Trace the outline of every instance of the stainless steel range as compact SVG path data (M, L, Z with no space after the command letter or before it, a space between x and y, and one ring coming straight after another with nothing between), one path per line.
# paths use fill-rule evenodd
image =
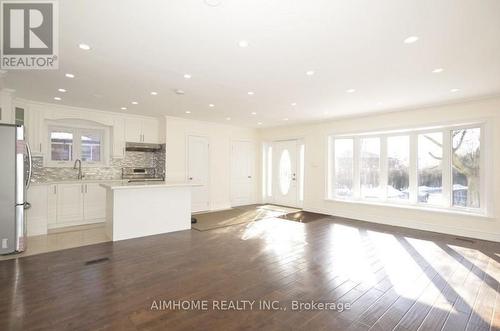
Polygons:
M137 182L158 181L164 181L164 177L160 176L157 176L155 168L132 168L126 167L128 168L122 168L122 179L127 180L130 182Z

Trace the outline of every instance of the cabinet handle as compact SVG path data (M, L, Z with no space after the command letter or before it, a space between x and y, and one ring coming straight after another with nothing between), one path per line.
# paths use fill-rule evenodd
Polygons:
M39 152L42 152L42 145L40 142L39 147Z
M53 193L56 194L57 194L57 187L55 184L53 187Z
M84 191L84 186L82 183L81 188L81 192L83 195Z
M88 187L86 183L85 186L85 193L88 193Z

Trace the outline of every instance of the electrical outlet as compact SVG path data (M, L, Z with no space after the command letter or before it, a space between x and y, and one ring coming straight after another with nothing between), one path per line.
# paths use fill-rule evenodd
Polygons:
M7 238L3 238L2 241L2 249L4 249L8 248L8 240Z

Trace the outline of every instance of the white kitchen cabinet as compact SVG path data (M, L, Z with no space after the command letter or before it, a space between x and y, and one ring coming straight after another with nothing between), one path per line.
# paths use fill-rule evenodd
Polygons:
M159 124L158 120L154 119L145 119L142 122L143 143L160 143L159 136Z
M142 124L140 119L136 118L127 118L125 121L125 133L126 141L129 142L142 142Z
M114 158L123 158L125 155L125 140L126 142L125 135L125 118L114 118L113 121L113 133L112 156Z
M135 118L127 118L125 121L125 136L127 142L146 143L160 143L159 134L159 122L157 119Z
M56 184L47 185L47 221L48 227L52 227L51 226L56 224L57 222L57 193L58 187Z
M33 236L47 234L48 210L48 197L47 186L43 185L38 186L32 186L28 189L27 194L27 200L30 204L31 208L25 210L26 214L27 222L27 230L28 236Z
M48 213L56 216L49 216L48 227L51 228L89 224L93 223L104 222L106 217L106 190L97 183L88 183L83 182L79 183L49 185L47 189L48 195Z
M84 185L84 194L83 198L84 204L84 219L87 223L89 221L100 220L104 220L106 217L106 189L102 187L97 183L89 183Z
M83 192L84 186L81 184L61 184L57 186L57 218L56 223L59 224L79 222L83 220Z
M42 155L44 147L42 142L43 128L41 117L39 111L35 109L26 109L25 121L26 133L26 137L29 144L31 148L33 155Z

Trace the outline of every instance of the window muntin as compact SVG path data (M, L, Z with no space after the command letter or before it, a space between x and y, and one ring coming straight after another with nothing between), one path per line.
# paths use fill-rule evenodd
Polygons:
M466 128L452 131L452 193L452 200L453 206L457 206L469 208L480 208L480 162L481 132L480 128Z
M407 130L398 132L348 136L330 136L329 141L331 154L328 160L334 163L334 167L328 165L330 182L332 186L330 197L352 200L373 200L371 196L376 196L377 201L391 203L403 203L417 207L444 208L486 214L487 210L484 201L484 168L481 152L484 134L481 125L473 126L458 126L428 130L423 129ZM341 177L338 168L338 145L346 141L352 141L352 153L353 167L351 195L340 196L337 192L339 179L341 183L345 175ZM367 194L363 190L362 185L370 182L374 184L376 176L366 176L368 170L376 170L376 151L380 154L379 194ZM367 139L375 138L380 140L380 151L376 147L368 148ZM372 168L366 165L366 151L373 153L371 157ZM461 163L456 160L461 158Z
M381 172L380 165L380 138L362 138L361 141L360 166L360 173L361 195L362 197L372 199L377 199L381 197L380 182L380 176Z
M433 132L431 133L418 134L418 202L421 203L433 205L443 205L443 167L442 163L443 157L443 132Z
M353 196L353 163L354 165L353 156L353 139L335 139L335 183L334 188L335 192L335 196L344 198Z
M410 162L410 137L406 134L401 136L389 136L387 139L387 169L388 173L387 198L390 200L408 201L410 193L409 188Z

